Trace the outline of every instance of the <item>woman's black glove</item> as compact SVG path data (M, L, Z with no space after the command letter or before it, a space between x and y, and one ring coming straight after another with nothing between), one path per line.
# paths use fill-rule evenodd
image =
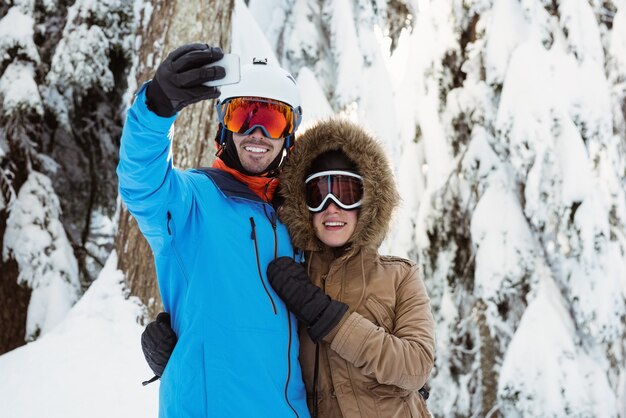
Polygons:
M146 95L148 108L159 116L170 117L188 105L206 99L218 98L220 94L219 88L204 86L204 82L222 79L225 75L225 69L220 66L205 67L222 58L223 53L220 47L211 47L205 44L194 43L182 46L171 52L159 66L153 79L147 87Z
M318 287L312 284L303 266L289 257L280 257L270 263L267 269L268 281L287 306L289 310L295 314L308 328L309 335L313 341L317 343L325 336L340 322L348 308L346 304L332 299Z
M161 377L175 347L177 342L177 337L171 326L169 313L162 312L157 315L157 319L147 325L141 336L141 344L143 353L148 364L155 374L155 378L143 383L145 385Z

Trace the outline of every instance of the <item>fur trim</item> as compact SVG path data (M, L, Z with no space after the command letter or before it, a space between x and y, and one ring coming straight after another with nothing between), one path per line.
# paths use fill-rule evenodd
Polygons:
M364 191L363 204L360 210L357 225L349 242L354 249L362 247L378 248L387 234L393 211L399 201L399 197L392 172L384 150L380 143L358 125L343 119L330 119L319 122L299 136L292 153L280 177L280 194L286 198L285 202L279 212L281 220L289 230L294 246L304 250L320 250L323 244L316 238L312 224L312 216L306 207L304 180L311 163L318 155L331 150L341 150L356 163L358 171L364 177Z

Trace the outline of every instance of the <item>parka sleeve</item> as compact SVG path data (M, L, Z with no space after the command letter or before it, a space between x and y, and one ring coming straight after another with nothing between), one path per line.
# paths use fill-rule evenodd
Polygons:
M343 358L357 367L362 368L364 373L373 374L379 383L396 386L408 390L418 390L425 384L434 365L435 340L434 333L434 323L429 300L425 287L417 268L413 266L408 275L400 284L397 290L394 328L392 333L387 332L356 312L351 313L327 338L332 338L330 348Z
M176 116L166 118L158 116L147 108L145 92L147 83L140 88L133 104L128 111L122 134L120 148L120 157L117 169L120 196L130 212L135 217L141 230L154 249L161 245L167 228L167 211L164 207L174 199L179 210L190 204L180 173L172 167L170 132Z

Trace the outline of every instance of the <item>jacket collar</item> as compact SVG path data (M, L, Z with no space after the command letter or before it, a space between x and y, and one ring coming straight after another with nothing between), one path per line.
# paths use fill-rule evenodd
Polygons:
M262 203L266 202L260 196L255 193L244 183L233 177L229 172L211 167L202 167L193 171L201 172L210 178L222 193L229 198L241 198Z
M255 194L260 199L268 203L272 202L273 197L279 182L278 178L270 177L254 176L246 175L228 166L218 157L213 163L212 168L228 174L235 179L247 189ZM238 193L244 192L238 188ZM232 189L233 186L227 186Z

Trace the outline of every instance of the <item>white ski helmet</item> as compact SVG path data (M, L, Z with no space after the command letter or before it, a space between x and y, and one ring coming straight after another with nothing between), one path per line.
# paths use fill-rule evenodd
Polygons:
M300 96L295 80L292 75L282 68L278 66L268 64L266 59L261 60L257 59L253 59L253 64L241 64L241 74L240 81L234 84L224 85L220 87L221 93L217 105L231 98L238 97L258 97L276 100L290 105L294 109L295 115L299 118L302 112Z

